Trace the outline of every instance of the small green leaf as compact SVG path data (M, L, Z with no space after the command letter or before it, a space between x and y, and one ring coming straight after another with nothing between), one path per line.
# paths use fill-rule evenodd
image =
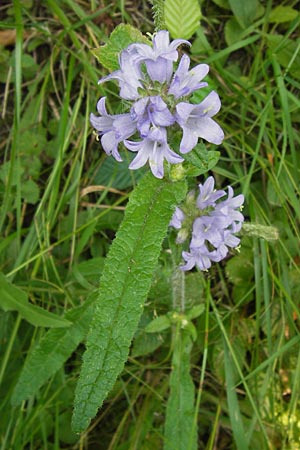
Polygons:
M119 56L120 52L126 48L131 44L136 42L141 43L150 44L148 39L137 29L127 24L119 24L111 34L107 44L101 47L91 50L92 54L96 57L101 64L110 71L114 71L119 69Z
M5 311L17 311L23 319L35 326L50 327L67 327L71 325L71 322L50 312L28 302L28 296L24 291L10 283L2 273L0 273L0 307Z
M230 46L240 41L242 38L244 31L244 30L236 19L235 17L231 17L230 19L226 21L225 28L225 39L228 46Z
M195 342L197 338L197 332L196 328L193 323L185 319L183 323L182 321L182 329L184 329L190 336L193 342Z
M176 38L189 39L196 31L200 25L200 20L202 16L198 0L165 0L165 21L167 28L170 32L171 36L175 39Z
M269 16L269 22L272 23L278 23L276 24L293 21L298 15L299 14L297 10L296 10L290 6L288 6L278 5L278 6L274 8L271 12Z
M154 334L145 332L145 328L147 324L151 322L150 313L144 312L142 316L137 330L135 334L131 351L131 356L135 358L141 356L146 355L152 353L159 347L164 343L163 339L161 334Z
M13 405L17 405L26 400L37 393L40 387L61 368L64 363L71 355L86 336L93 313L93 304L95 300L95 293L92 293L84 304L67 312L65 316L71 323L70 327L62 329L51 329L44 335L39 343L27 357L17 383L13 392L11 401Z
M25 202L30 203L28 204L33 204L37 203L39 199L39 195L40 191L38 185L31 179L27 179L29 180L24 181L21 186L21 195Z
M254 20L257 14L258 6L258 0L244 1L246 0L229 0L229 3L232 11L235 17L241 26L243 28L247 28Z
M220 152L211 150L209 152L206 148L204 144L198 144L191 152L184 155L185 161L184 165L186 172L187 176L197 176L205 173L212 169L217 163L219 159Z
M193 307L186 313L188 314L186 314L189 320L192 320L198 317L204 312L205 308L204 304L200 304Z
M73 420L73 427L76 432L80 432L86 428L113 386L117 377L122 370L127 359L130 345L142 313L144 302L149 291L153 274L160 253L162 241L167 232L168 225L176 206L182 201L186 194L187 187L185 182L171 182L154 178L151 173L146 175L131 195L125 214L124 220L109 251L102 274L98 298L93 319L87 341L87 348L83 358L83 364L76 391Z
M146 326L145 331L148 333L153 333L160 332L164 330L169 328L171 325L170 319L165 315L163 315L158 317L153 320Z

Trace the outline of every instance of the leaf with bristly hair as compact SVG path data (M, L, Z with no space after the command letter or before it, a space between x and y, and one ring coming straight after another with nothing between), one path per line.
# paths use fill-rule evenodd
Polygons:
M162 241L166 234L168 226L175 208L185 197L187 189L186 182L182 181L174 182L156 179L150 174L146 175L131 195L125 214L124 220L109 251L100 282L99 295L87 341L87 348L83 358L83 364L76 391L73 420L74 431L79 432L85 429L112 388L127 359L130 345L138 325L145 301L151 285L152 278L160 252Z
M150 44L149 40L137 29L127 24L119 24L111 34L108 43L98 48L91 50L92 54L96 57L101 64L110 71L114 71L119 69L119 56L122 50L126 49L129 45L136 42L141 43Z

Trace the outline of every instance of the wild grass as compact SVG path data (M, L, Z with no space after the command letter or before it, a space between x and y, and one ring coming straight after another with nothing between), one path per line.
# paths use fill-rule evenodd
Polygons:
M192 273L187 277L186 298L204 304L204 313L193 322L198 334L191 353L191 375L197 391L194 422L198 429L198 448L207 450L238 449L270 449L295 450L300 448L299 347L300 243L299 94L300 56L299 15L285 21L273 20L271 14L281 2L261 2L265 10L243 31L233 25L233 12L220 1L202 3L202 25L192 39L191 58L195 64L205 61L210 65L209 79L223 102L217 118L227 137L221 147L221 158L213 173L220 188L229 185L245 195L245 221L257 225L256 233L243 233L240 251L205 274ZM128 197L142 174L127 171L127 162L118 165L105 156L91 129L89 118L99 97L110 94L112 111L123 110L112 84L97 86L97 80L107 72L96 62L90 50L105 43L110 33L119 22L131 23L145 33L153 31L150 5L145 2L102 2L72 1L16 2L1 6L0 55L2 68L0 77L2 112L1 120L0 217L0 266L8 280L26 292L31 303L60 316L83 303L98 284L105 256L121 222ZM45 327L35 327L14 311L0 309L0 450L43 449L92 449L125 450L162 448L173 346L170 332L145 333L144 328L155 317L171 310L170 298L171 262L164 246L143 316L126 366L101 410L86 432L79 436L71 430L72 404L84 346L84 340L68 360L34 396L20 406L11 406L11 396L26 358L46 333ZM296 0L283 5L296 8Z

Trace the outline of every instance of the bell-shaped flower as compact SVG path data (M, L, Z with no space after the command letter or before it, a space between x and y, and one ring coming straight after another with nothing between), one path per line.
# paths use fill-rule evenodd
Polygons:
M216 203L217 200L225 195L225 191L221 190L215 190L214 188L215 182L214 178L211 176L207 178L207 179L203 185L201 183L199 186L200 193L198 197L196 202L197 206L200 210L202 210L208 207L213 207L217 204Z
M190 45L190 43L183 39L175 39L170 44L169 32L165 30L161 30L154 35L153 42L153 47L146 44L131 44L128 48L130 53L138 55L137 61L138 60L145 63L148 74L152 81L157 81L161 83L169 82L171 78L173 70L173 61L177 61L178 57L177 47L182 44Z
M164 175L164 160L166 160L170 163L175 164L182 162L183 158L170 149L167 142L167 134L165 128L152 127L147 136L141 141L136 142L132 141L124 141L125 146L131 151L137 152L137 155L128 167L131 169L138 169L145 165L148 160L149 162L150 168L154 176L161 179Z
M138 88L142 88L142 84L141 81L143 77L136 59L128 50L123 50L121 53L119 58L120 70L114 71L109 75L99 80L98 85L108 80L115 79L118 81L120 89L120 97L127 100L135 100L139 98Z
M190 58L184 54L181 59L170 86L168 93L172 95L176 98L183 97L189 95L195 91L208 85L206 82L200 81L206 76L209 71L209 66L206 64L200 64L194 67L189 71L190 62Z
M196 248L191 248L189 252L183 251L182 256L186 263L185 265L180 266L180 270L187 271L193 269L196 265L201 271L205 271L211 267L212 257L213 252L210 252L205 245L201 246Z
M118 151L118 144L125 139L126 139L134 134L136 130L136 122L133 121L130 114L109 115L106 110L105 103L106 98L104 97L97 102L97 109L100 116L96 116L92 112L90 116L90 121L92 125L101 137L101 143L103 148L107 155L111 155L118 161L123 161Z
M182 129L183 131L183 136L180 145L180 152L184 154L192 150L197 144L198 138L202 138L211 143L220 144L224 138L224 134L220 126L211 118L219 111L221 104L219 97L216 92L212 91L199 105L183 102L178 103L176 107L176 120Z
M190 248L196 248L201 246L207 241L216 248L223 242L223 238L222 227L219 226L218 219L214 217L208 216L202 216L197 218L194 220L192 238L190 245Z
M222 223L223 228L225 228L233 224L233 223L238 224L243 222L244 218L243 214L239 211L244 202L244 198L243 194L237 195L239 196L234 197L234 192L231 186L228 186L228 198L217 204L214 210L211 215L219 218Z

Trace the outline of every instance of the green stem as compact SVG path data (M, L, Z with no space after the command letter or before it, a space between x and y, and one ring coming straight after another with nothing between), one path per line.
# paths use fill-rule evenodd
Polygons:
M153 17L155 28L156 33L157 31L166 29L165 21L164 16L164 0L152 0L152 5Z

